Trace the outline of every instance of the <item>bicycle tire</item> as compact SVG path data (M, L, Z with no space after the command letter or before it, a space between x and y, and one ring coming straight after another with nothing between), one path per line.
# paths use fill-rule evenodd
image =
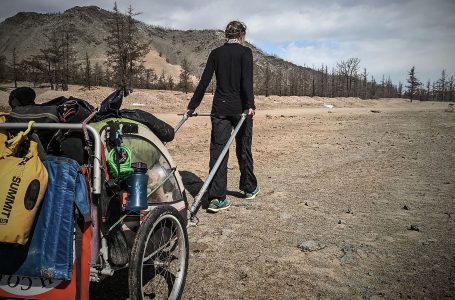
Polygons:
M136 235L131 252L128 277L130 300L152 299L180 299L183 293L188 267L189 248L187 231L182 218L176 209L170 206L158 206L150 211L141 224Z

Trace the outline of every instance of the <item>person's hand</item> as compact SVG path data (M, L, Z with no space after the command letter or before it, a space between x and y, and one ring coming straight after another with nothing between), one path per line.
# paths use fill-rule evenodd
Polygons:
M248 116L252 118L253 118L253 117L255 114L255 110L251 108L249 108L248 111Z
M186 116L192 117L195 111L194 109L188 109L186 113L188 115Z

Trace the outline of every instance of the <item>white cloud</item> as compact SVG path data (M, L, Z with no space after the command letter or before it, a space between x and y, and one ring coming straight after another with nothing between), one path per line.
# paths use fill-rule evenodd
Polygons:
M357 57L361 59L362 66L367 68L368 72L378 78L388 74L396 82L404 80L409 69L415 64L420 79L425 81L429 78L436 79L440 74L442 68L446 68L448 74L454 74L455 68L455 62L453 58L455 51L455 19L452 13L455 5L440 1L429 3L421 1L407 1L409 2L391 3L380 6L363 5L351 6L329 5L322 9L313 7L298 11L287 11L280 14L268 23L260 16L254 16L253 25L258 31L253 31L255 43L261 44L272 40L286 45L276 49L276 53L285 59L303 65L319 67L323 63L329 66L335 66L336 62L351 57ZM266 27L277 29L270 31L261 30ZM295 41L305 41L300 43Z

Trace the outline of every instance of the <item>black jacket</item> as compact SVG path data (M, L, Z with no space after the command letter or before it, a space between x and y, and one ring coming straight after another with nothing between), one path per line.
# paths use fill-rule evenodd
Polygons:
M202 101L205 91L211 80L214 72L215 72L217 84L212 106L212 114L217 115L226 115L241 114L243 110L251 108L255 109L253 89L253 59L251 49L240 44L236 43L225 43L225 44L211 51L205 68L199 83L188 106L188 109L196 109Z

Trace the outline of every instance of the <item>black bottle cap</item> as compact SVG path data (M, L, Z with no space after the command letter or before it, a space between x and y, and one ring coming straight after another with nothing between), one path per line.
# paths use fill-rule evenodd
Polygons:
M136 163L132 163L131 166L135 171L139 171L146 172L147 170L147 164L143 162L134 162Z

